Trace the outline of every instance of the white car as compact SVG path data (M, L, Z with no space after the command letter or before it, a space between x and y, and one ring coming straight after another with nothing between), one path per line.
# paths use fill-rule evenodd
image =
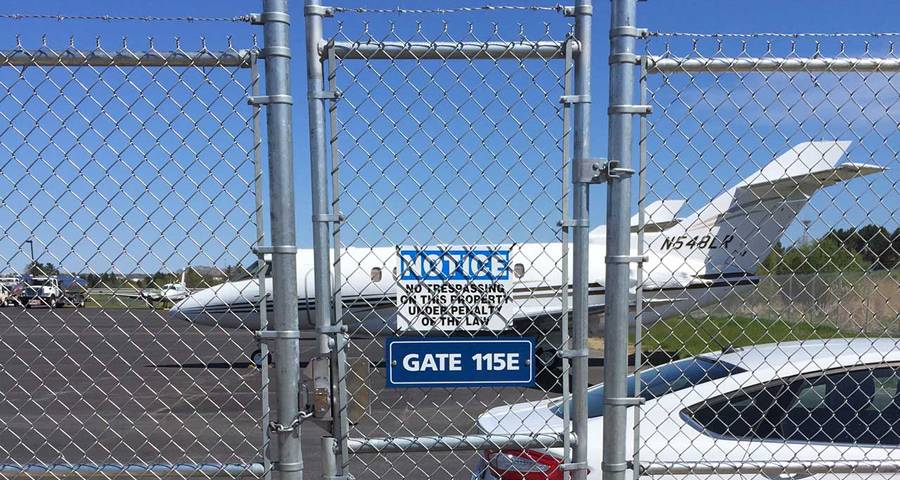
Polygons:
M750 464L800 462L822 465L828 462L839 462L896 465L900 460L900 339L834 339L782 343L748 347L695 356L641 372L641 396L647 401L641 408L640 445L640 464ZM483 452L473 478L512 480L562 479L562 448L542 450L511 450ZM479 416L478 425L481 432L501 435L563 432L559 398L494 408ZM895 478L896 473L811 473L740 475L725 472L719 475L681 474L660 475L644 478L675 480L755 478L842 480ZM589 479L601 479L603 385L588 389ZM627 459L632 460L634 407L628 407ZM629 377L629 390L633 390L633 377Z

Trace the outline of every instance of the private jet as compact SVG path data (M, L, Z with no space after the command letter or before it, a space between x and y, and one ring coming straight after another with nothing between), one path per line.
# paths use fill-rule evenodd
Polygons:
M164 284L158 289L143 289L135 293L121 292L115 292L114 296L125 298L132 298L141 299L152 305L165 301L170 302L174 304L184 300L190 295L190 291L186 288L186 276L187 268L181 272L180 282Z
M351 334L390 335L465 332L534 336L553 345L563 313L562 245L558 243L527 243L511 245L417 249L395 247L343 248L340 260L342 319ZM715 303L731 293L754 288L759 279L755 271L815 192L834 184L885 170L881 166L853 163L838 164L850 146L850 141L813 141L801 143L714 198L710 203L685 217L677 217L685 202L679 199L662 200L646 206L643 229L642 322L650 323ZM259 330L259 280L248 278L193 292L170 309L174 318L232 329ZM470 276L457 281L461 266L478 255L474 252L504 252L499 260L479 262L493 273L481 278L491 284L503 284L501 299L478 318L486 321L466 322L471 316L466 310L441 309L437 321L429 315L417 315L409 309L410 287L416 283L432 285L429 291L436 296L440 286L478 283ZM589 313L602 322L605 285L605 227L601 226L590 233ZM315 295L313 280L313 251L303 248L297 252L298 308L303 329L314 329ZM544 364L556 357L556 347L536 349ZM631 237L632 253L638 254L638 225L635 217ZM636 264L631 264L631 291L638 287ZM412 271L418 266L440 270L437 276ZM271 279L266 280L265 291L271 292ZM434 259L434 250L446 252Z

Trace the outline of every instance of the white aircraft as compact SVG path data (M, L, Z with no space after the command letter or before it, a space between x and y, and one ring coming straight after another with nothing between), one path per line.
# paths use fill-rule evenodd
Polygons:
M879 166L850 163L838 164L851 143L847 141L815 141L799 144L747 178L720 194L710 204L683 218L675 217L684 200L665 200L648 205L644 234L645 253L643 289L644 321L649 323L715 303L737 289L751 288L758 283L757 268L814 193L825 186L885 170ZM402 250L396 247L348 248L342 250L341 266L344 321L352 333L363 327L367 334L392 335L414 328L398 310L403 281L397 276ZM483 330L513 330L520 334L537 331L540 338L557 327L561 311L561 243L528 243L510 246L506 268L511 273L504 306L499 312L500 321L478 327ZM200 324L259 330L259 281L253 277L197 291L175 305L170 312L176 318ZM589 313L600 314L604 309L605 251L605 226L590 232ZM314 329L315 294L313 280L313 251L306 248L297 252L297 276L300 318L304 329ZM631 241L633 254L637 254L638 236L633 230ZM433 327L444 330L459 327L452 323ZM632 265L632 287L636 287L636 265ZM271 279L266 279L266 292L271 292Z
M181 272L180 282L164 284L161 288L150 290L142 290L136 293L114 292L115 296L126 298L138 298L146 301L151 304L166 301L177 303L189 297L190 293L186 286L186 276L187 268Z

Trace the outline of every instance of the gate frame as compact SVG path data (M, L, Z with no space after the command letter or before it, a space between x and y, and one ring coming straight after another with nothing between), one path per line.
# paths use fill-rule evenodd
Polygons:
M573 453L570 462L563 465L564 474L578 480L585 480L587 473L587 439L588 295L588 187L592 180L584 178L582 165L589 169L594 162L589 158L590 138L590 71L592 0L578 0L575 7L559 7L562 14L576 19L574 37L563 41L515 42L386 42L372 43L326 42L323 38L323 18L335 14L335 8L322 5L321 0L305 0L307 71L309 113L313 235L316 301L317 359L330 359L329 375L322 376L314 370L316 392L323 387L331 389L332 436L323 437L323 467L326 478L351 479L347 466L350 454L425 451L476 451L486 449L563 447L565 454ZM563 176L571 164L574 205L572 219L563 218L560 224L563 238L567 240L570 227L573 231L572 325L574 334L570 346L563 345L564 386L572 386L572 435L480 435L371 438L349 439L348 400L344 375L339 372L346 369L344 345L346 329L340 315L339 235L341 218L336 192L328 210L328 161L325 144L326 125L325 101L331 101L330 115L334 125L336 103L340 96L334 85L334 60L339 59L432 59L449 60L555 58L566 60L564 90L560 100L563 105ZM568 160L568 114L571 106L574 111L573 160ZM336 133L332 132L331 168L336 168L337 156ZM569 92L569 70L574 70L574 95ZM332 273L329 255L331 247L335 251L334 269ZM326 82L323 61L329 61L330 71ZM565 203L568 187L564 176L563 199ZM573 379L569 382L567 376L571 360ZM333 228L332 245L328 243L331 224ZM567 325L566 313L562 324ZM565 204L563 215L569 211Z

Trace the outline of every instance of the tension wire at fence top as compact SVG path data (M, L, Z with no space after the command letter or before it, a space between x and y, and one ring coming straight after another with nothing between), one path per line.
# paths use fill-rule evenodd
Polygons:
M778 38L803 38L822 37L845 38L884 37L896 37L900 36L900 32L865 32L843 33L811 32L788 33L782 32L742 33L709 33L687 32L650 32L647 36L658 37L682 37L705 38L763 38L767 37Z
M187 16L133 16L111 15L64 15L42 14L0 14L0 19L13 20L54 20L58 21L73 20L96 20L109 22L116 21L171 22L231 22L238 23L251 21L251 15L243 15L231 17L209 17Z
M404 8L400 7L386 8L346 7L334 7L334 13L385 14L435 14L466 13L492 11L552 11L554 12L563 11L565 6L560 4L546 6L532 5L488 5L465 7L435 8Z

